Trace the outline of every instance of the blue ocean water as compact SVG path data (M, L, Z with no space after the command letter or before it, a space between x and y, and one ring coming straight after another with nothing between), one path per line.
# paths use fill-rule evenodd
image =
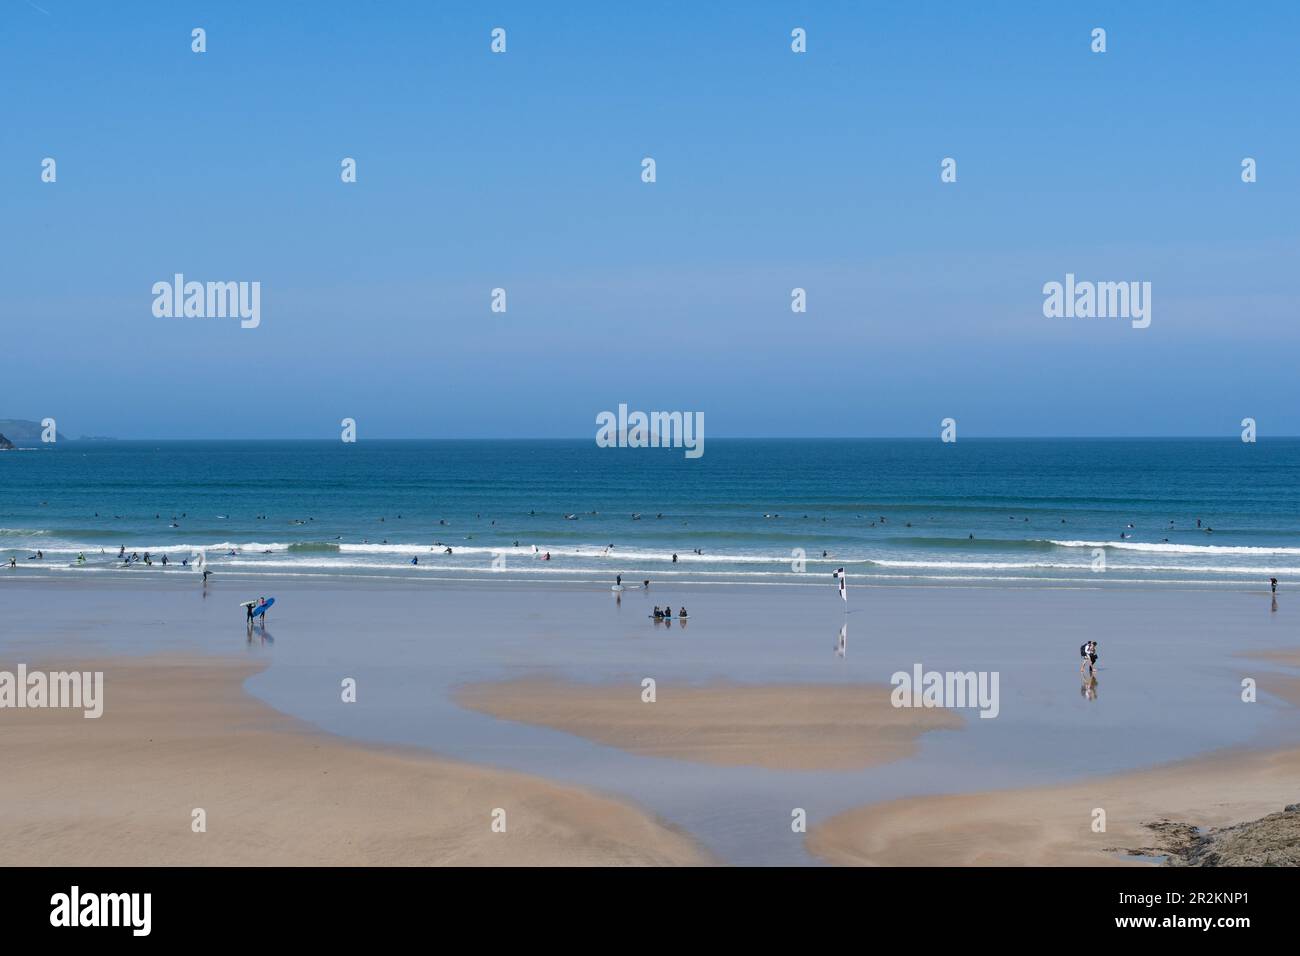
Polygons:
M1300 440L967 440L709 440L703 458L687 459L681 449L601 449L592 441L453 441L75 442L0 454L0 554L28 574L187 574L177 563L202 555L213 572L471 577L494 575L609 582L615 577L824 586L827 572L842 565L858 580L1099 585L1134 582L1259 587L1268 576L1300 577ZM150 558L124 567L118 549Z

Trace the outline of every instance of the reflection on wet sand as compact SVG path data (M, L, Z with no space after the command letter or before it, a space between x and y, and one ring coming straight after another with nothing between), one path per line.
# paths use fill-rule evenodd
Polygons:
M1082 679L1080 690L1081 695L1088 700L1097 700L1098 681L1094 675L1087 675Z

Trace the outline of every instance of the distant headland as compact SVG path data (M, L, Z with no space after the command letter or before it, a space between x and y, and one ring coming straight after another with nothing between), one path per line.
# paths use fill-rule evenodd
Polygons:
M0 419L0 450L8 450L19 447L39 446L42 442L42 434L45 429L41 422L18 419ZM63 440L67 437L60 432L56 432L56 440Z

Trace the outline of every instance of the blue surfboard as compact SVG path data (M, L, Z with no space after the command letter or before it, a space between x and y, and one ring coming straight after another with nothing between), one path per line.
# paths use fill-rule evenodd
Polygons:
M256 607L253 612L253 616L256 617L263 615L275 602L275 597L267 599L266 603Z

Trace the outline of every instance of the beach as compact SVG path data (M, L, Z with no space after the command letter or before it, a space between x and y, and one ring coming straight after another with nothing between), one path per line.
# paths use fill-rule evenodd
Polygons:
M105 716L5 710L1 760L24 771L4 778L5 805L23 808L0 829L0 860L73 859L89 845L100 862L786 864L1156 863L1160 840L1142 825L1159 818L1211 827L1255 819L1294 803L1297 667L1285 593L1274 611L1268 593L1145 588L851 587L847 606L835 590L700 584L617 594L597 583L448 583L300 577L146 577L127 574L108 580L0 577L6 616L0 668L58 666L105 671ZM999 712L986 721L975 707L897 710L889 705L890 678L915 667L999 673ZM1078 672L1077 647L1088 635L1099 639L1102 667L1091 690ZM248 631L238 602L264 594L278 599L265 624ZM646 612L666 599L692 608L688 626L655 624ZM505 807L516 843L492 843L491 812ZM193 808L208 810L208 834L190 834ZM1108 809L1105 835L1087 829L1095 806ZM1258 680L1257 702L1240 700L1242 678ZM340 699L344 680L354 681L355 703ZM646 678L654 679L655 703L642 701Z
M103 672L108 691L104 716L87 721L78 710L7 711L0 743L0 806L0 860L4 865L101 866L249 865L446 866L700 865L710 861L691 840L627 804L524 775L475 767L414 752L356 746L313 729L247 696L240 686L265 664L226 658L123 657L104 661L78 660L75 669Z
M873 766L906 757L916 752L918 738L928 730L956 730L964 724L951 710L902 710L891 706L888 686L743 686L719 684L665 690L663 699L645 700L639 686L588 686L563 682L525 679L457 688L454 699L463 706L506 720L554 728L633 753L725 766L752 766L783 770L848 770Z
M1131 774L1110 776L1069 786L909 799L861 808L835 817L809 831L809 850L820 859L835 865L908 866L1093 866L1146 865L1175 851L1189 838L1189 831L1228 827L1265 817L1300 801L1300 748L1258 753L1222 754ZM1105 811L1105 831L1093 830L1097 810ZM1255 859L1256 865L1275 861Z
M1260 751L1228 751L1135 773L1094 778L1073 785L894 801L841 814L814 829L809 838L810 851L827 862L842 865L988 866L993 865L1081 866L1116 865L1130 855L1138 865L1156 857L1180 856L1199 832L1225 829L1262 818L1300 802L1300 747ZM1300 704L1300 677L1269 672L1259 680L1260 689L1294 707ZM1259 865L1295 864L1294 845L1284 854L1242 853L1243 862ZM1245 655L1300 670L1300 651L1293 649ZM1104 829L1097 828L1098 811L1104 811Z

